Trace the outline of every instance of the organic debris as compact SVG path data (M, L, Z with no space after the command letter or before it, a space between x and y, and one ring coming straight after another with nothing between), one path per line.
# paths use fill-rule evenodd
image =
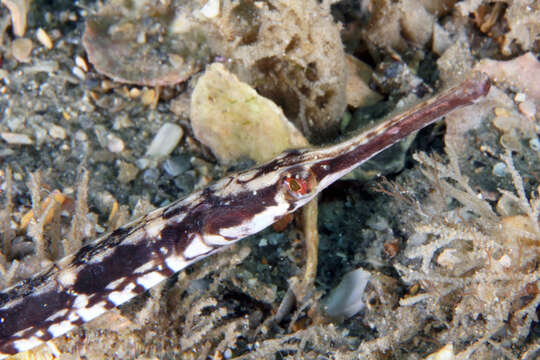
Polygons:
M486 73L497 82L509 86L520 89L531 98L530 99L535 102L537 107L540 107L540 83L536 80L540 78L540 61L530 52L522 55L512 60L506 61L500 61L485 59L478 63L475 69Z
M245 0L239 2L228 0L209 2L201 7L199 3L174 1L156 7L152 1L137 2L135 6L128 6L124 0L114 0L100 9L97 14L87 20L83 42L90 60L98 71L118 81L144 85L173 85L185 80L214 59L226 59L227 67L261 93L282 107L287 117L309 138L316 136L322 137L338 130L339 118L345 107L345 58L339 34L339 28L333 21L329 13L329 5L310 1L302 3L279 0L255 3Z
M2 0L2 4L4 4L9 9L11 16L11 20L14 34L19 37L24 36L26 30L27 18L27 14L30 8L31 0Z
M531 324L536 319L536 309L540 303L540 293L528 290L531 286L537 286L540 275L537 265L540 257L540 228L538 223L540 204L538 189L528 197L524 190L523 180L514 166L510 151L501 157L514 181L515 192L501 190L502 194L510 197L517 205L518 213L503 217L485 200L479 199L476 192L470 187L468 179L460 173L454 149L447 148L450 164L443 164L422 154L415 157L424 167L422 171L442 197L448 196L458 201L462 205L455 209L449 209L436 215L430 214L430 222L416 227L416 234L426 234L424 244L410 244L405 251L402 263L395 265L407 284L419 283L424 291L423 296L415 303L410 303L405 306L417 306L421 303L428 305L427 311L437 318L439 322L448 324L438 337L443 343L452 341L458 353L457 358L462 359L491 357L498 353L509 351L515 342L523 340L528 334ZM422 261L417 265L411 261L418 258Z
M537 40L540 33L540 24L537 22L540 15L540 6L537 1L533 0L505 1L498 2L476 1L467 0L456 5L456 9L464 16L473 15L481 31L486 33L493 38L499 43L501 53L506 56L512 55L516 55L520 52L533 51L538 50L538 45Z

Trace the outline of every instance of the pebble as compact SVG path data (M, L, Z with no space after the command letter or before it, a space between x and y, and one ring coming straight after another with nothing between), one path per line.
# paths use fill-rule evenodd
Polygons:
M75 139L78 141L87 141L88 139L88 135L82 130L78 130L75 134Z
M502 162L497 162L493 167L493 171L492 171L494 175L500 177L505 176L507 172L506 169L506 164Z
M2 132L0 135L8 144L21 145L29 145L33 144L33 140L28 136L25 134L6 132Z
M24 119L23 117L15 116L10 116L9 118L8 116L6 123L11 132L15 132L24 128Z
M32 51L33 45L32 41L29 39L23 38L19 38L14 40L12 44L12 53L16 60L20 62L30 62L30 55Z
M116 164L119 170L119 173L118 178L121 183L128 183L135 179L139 173L139 169L134 165L128 162L123 161L119 160Z
M107 133L107 148L110 152L114 153L118 153L123 151L125 147L124 143L122 139L113 134L109 133L108 135Z
M159 178L160 173L158 169L154 168L151 168L146 170L143 173L143 181L146 185L147 184L155 185L156 182Z
M160 158L168 156L176 147L182 138L184 133L182 128L176 124L170 123L165 123L158 131L154 137L146 152L146 156L149 157Z
M163 164L163 168L165 172L169 175L174 177L179 175L183 173L191 168L190 156L186 154L181 154L181 155L166 159Z
M192 191L195 185L196 177L193 171L187 171L174 179L174 183L177 188L182 192L184 193L188 193Z
M366 221L366 225L371 229L379 231L388 230L390 227L386 218L379 216L373 215Z
M53 48L53 43L49 35L48 34L44 29L40 28L39 28L36 33L36 36L38 40L45 48L50 50L51 49Z
M89 71L88 70L88 66L86 62L81 56L77 55L75 58L75 64L85 72Z
M57 139L65 139L66 137L66 132L64 128L60 126L52 124L48 131L48 132L51 137Z
M540 140L536 137L529 141L529 144L530 148L537 152L540 151Z
M218 0L208 0L205 5L201 8L200 13L204 16L208 18L214 18L218 16L220 12L220 1Z
M12 149L8 148L0 148L0 159L4 157L10 156L15 154L15 153Z
M521 93L517 93L514 98L514 101L518 102L522 102L526 100L526 95L527 94L519 92Z
M78 66L74 66L72 69L72 73L77 77L82 80L85 80L86 76L85 72L79 67Z
M33 125L34 133L34 137L37 144L39 146L48 140L48 131L45 129L35 124Z
M142 92L141 91L139 88L134 88L136 87L129 89L129 97L133 99L140 97Z
M145 89L142 93L141 98L141 102L145 105L150 106L148 105L153 105L156 101L157 92L153 89Z
M43 60L35 59L34 65L26 66L23 70L24 74L43 73L50 74L54 73L59 70L59 66L58 62L54 61ZM42 91L42 95L44 94Z
M118 130L130 127L134 125L127 114L122 114L115 118L113 125L113 129Z

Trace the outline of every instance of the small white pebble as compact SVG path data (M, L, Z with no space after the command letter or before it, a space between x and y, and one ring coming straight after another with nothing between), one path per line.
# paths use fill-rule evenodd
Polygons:
M49 129L48 131L50 136L53 138L58 139L65 139L66 137L66 132L64 128L60 126L56 125L53 124Z
M505 176L507 172L506 169L506 164L502 162L499 162L493 166L493 171L492 171L494 175L500 177Z
M453 344L449 343L434 353L431 354L424 359L426 360L453 360L456 358L454 354Z
M40 28L39 28L36 33L37 40L47 49L52 49L53 47L53 43L50 37L47 32L44 29Z
M529 144L530 148L537 152L540 151L540 140L536 137L529 141Z
M45 142L48 138L48 131L45 129L36 125L34 125L34 138L37 144L39 145Z
M512 265L512 261L510 257L506 254L504 254L498 261L501 266L506 267L510 267Z
M144 31L140 31L137 35L136 40L138 44L142 44L146 43L146 33Z
M153 162L150 160L146 158L140 158L142 159L137 159L135 162L136 166L141 170L147 169Z
M88 70L88 67L86 61L80 56L78 54L75 58L75 64L85 72L89 71Z
M153 157L157 158L164 157L170 154L176 147L182 138L184 133L182 128L176 124L170 123L165 123L158 131L148 148L146 152L146 157Z
M113 134L108 134L107 137L107 147L109 151L114 153L118 153L123 151L125 147L123 140Z
M33 144L33 141L28 135L24 134L7 132L3 132L2 131L1 136L8 144L19 145L29 145Z
M80 68L80 67L76 66L72 68L72 73L77 77L82 80L85 80L86 76L85 72Z
M200 13L204 16L208 18L214 18L218 16L220 11L220 1L218 0L208 0L205 5L201 8Z
M141 96L141 92L142 93L140 89L134 87L129 90L129 94L130 98L134 99Z
M526 100L526 94L520 92L515 95L514 100L516 102L522 102Z

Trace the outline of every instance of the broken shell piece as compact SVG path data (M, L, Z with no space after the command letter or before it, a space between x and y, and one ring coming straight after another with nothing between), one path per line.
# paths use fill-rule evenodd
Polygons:
M191 75L199 70L200 64L206 63L210 57L210 51L207 44L206 36L200 28L189 28L181 34L176 33L173 25L176 18L170 13L192 13L191 4L187 4L175 6L156 6L152 0L135 1L133 7L118 6L118 2L113 1L101 8L97 15L88 17L83 38L83 43L88 55L88 61L94 65L97 71L110 77L116 81L134 84L152 86L164 86L173 85L188 79ZM153 9L152 16L148 16L147 11L149 7ZM172 61L170 54L177 54Z
M36 33L36 37L41 44L47 49L49 49L49 50L53 48L53 43L50 37L46 31L44 29L40 28L39 28Z
M7 132L3 132L2 131L1 136L8 144L21 145L29 145L33 144L33 140L28 136L25 134Z
M81 56L77 55L75 58L75 64L84 71L87 72L88 70L88 66L86 62Z
M14 34L20 37L24 36L26 28L27 20L27 15L30 5L30 0L2 0L2 4L3 4L9 9L11 16L12 25Z
M364 308L365 304L362 300L365 288L372 274L360 268L345 274L345 275L337 287L333 289L327 297L322 301L325 306L325 313L332 318L343 317L348 318L353 316Z
M158 131L147 150L145 157L157 158L161 158L165 157L171 153L176 147L182 138L184 133L182 128L176 124L170 123L165 123Z
M226 70L222 64L216 63L211 65L199 80L193 92L191 102L191 118L194 134L200 142L208 146L219 160L225 164L243 157L248 157L258 162L262 162L275 156L286 148L307 146L307 142L300 132L288 121L279 107L267 98L261 96L251 87Z

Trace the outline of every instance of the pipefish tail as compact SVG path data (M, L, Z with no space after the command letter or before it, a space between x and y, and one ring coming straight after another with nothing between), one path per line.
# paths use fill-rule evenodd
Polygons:
M430 124L440 117L459 107L471 104L489 92L490 82L485 75L478 73L456 87L446 91L344 142L326 147L286 151L265 164L227 176L209 186L167 206L156 210L84 246L74 254L63 259L46 271L0 292L0 358L25 351L61 335L142 293L177 272L235 242L262 230L283 216L298 209L335 181L378 153L410 134Z

